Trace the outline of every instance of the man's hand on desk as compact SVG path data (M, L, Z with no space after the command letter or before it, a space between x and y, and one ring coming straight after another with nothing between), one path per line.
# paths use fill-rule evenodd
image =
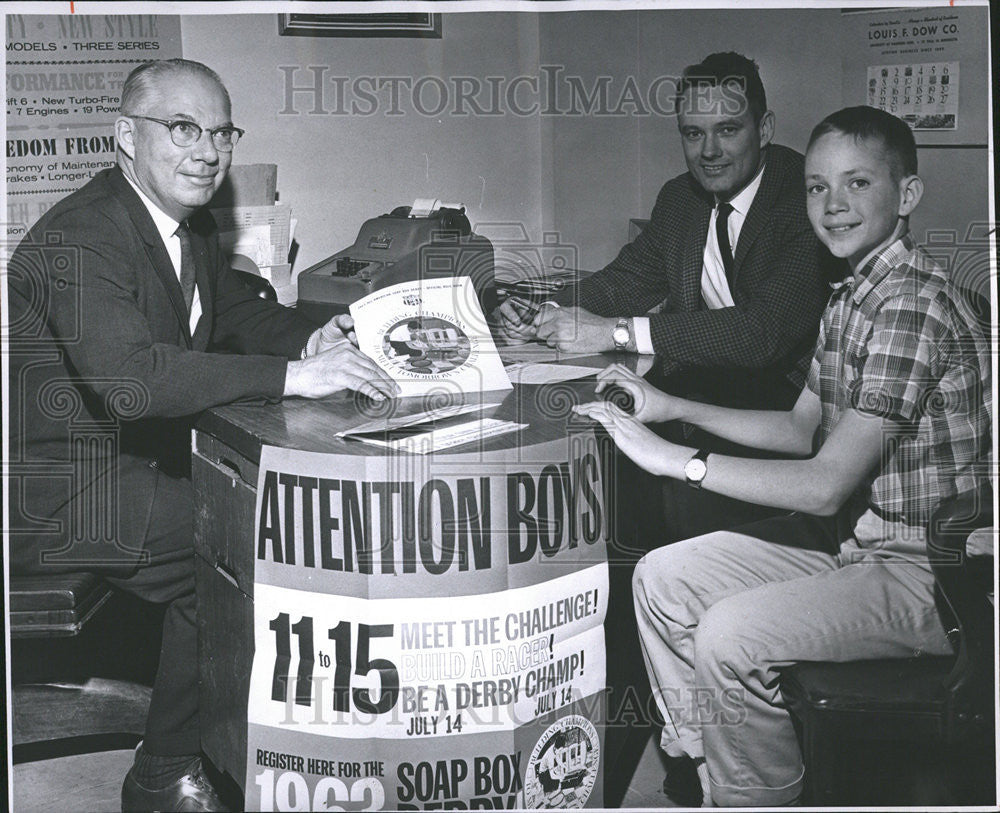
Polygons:
M358 343L354 329L354 320L350 314L337 314L321 328L315 331L310 335L303 353L304 359L349 343L357 347Z
M287 366L284 396L296 395L308 398L320 398L346 389L355 390L377 401L399 396L399 388L378 365L344 338L332 348L298 361L290 361Z
M533 320L537 310L515 297L509 297L498 307L499 324L503 332L504 337L515 342L521 342L533 340L537 334Z
M615 346L612 338L612 334L618 320L612 317L599 317L579 307L542 307L534 321L535 333L538 340L563 351L596 353L614 350Z

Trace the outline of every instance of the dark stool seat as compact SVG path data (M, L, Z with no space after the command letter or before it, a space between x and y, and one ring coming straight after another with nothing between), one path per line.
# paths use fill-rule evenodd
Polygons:
M96 677L88 671L95 640L84 631L112 596L112 589L102 578L85 572L11 577L9 595L10 632L12 640L12 710L13 760L15 764L68 755L134 747L142 735L152 689L132 681Z
M83 627L106 602L111 594L111 588L98 576L88 573L67 573L48 575L11 577L9 594L10 632L12 638L69 637L77 635Z
M927 712L930 719L941 713L946 699L942 685L954 666L955 657L925 657L914 659L884 659L838 663L801 662L785 669L782 674L782 691L795 702L797 712L821 715L825 713L845 714L854 711L861 713L896 712L908 714ZM881 727L871 734L879 738L894 738L898 734Z
M806 771L806 803L822 805L927 804L994 804L996 775L994 716L996 693L992 670L995 661L993 607L989 599L995 564L992 555L970 555L965 546L970 534L992 524L992 493L985 481L980 492L941 503L928 525L928 558L934 574L938 611L956 654L834 663L802 662L782 669L780 691L799 734ZM901 784L902 772L924 798L900 798L912 789Z

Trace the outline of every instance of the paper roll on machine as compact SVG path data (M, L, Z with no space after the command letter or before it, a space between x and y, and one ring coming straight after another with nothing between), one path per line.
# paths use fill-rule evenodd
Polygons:
M494 308L497 302L494 281L494 251L490 240L473 233L463 205L419 199L411 206L403 206L364 222L353 245L306 269L298 277L298 309L319 323L347 310L350 304L377 290L402 282L465 275L470 277L486 315Z

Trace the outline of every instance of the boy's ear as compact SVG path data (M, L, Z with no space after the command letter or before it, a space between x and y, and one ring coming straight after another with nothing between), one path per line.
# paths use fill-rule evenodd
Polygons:
M919 176L915 175L911 175L899 180L900 201L898 213L899 217L906 217L914 210L920 201L923 193L923 183Z

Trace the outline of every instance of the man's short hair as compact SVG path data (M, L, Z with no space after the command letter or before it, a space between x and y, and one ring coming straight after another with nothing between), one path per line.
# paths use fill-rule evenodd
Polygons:
M201 75L215 82L223 92L227 105L231 107L230 97L221 79L215 71L200 62L178 58L154 61L142 64L133 69L125 80L122 90L120 108L122 115L138 114L143 104L154 94L153 85L159 79L183 73L193 73Z
M737 86L746 99L754 121L758 125L767 110L766 94L760 76L758 67L755 61L735 52L719 52L707 56L700 63L688 66L684 69L675 98L675 108L679 113L683 108L683 97L690 88Z
M883 110L868 106L846 107L827 116L813 129L807 147L807 152L821 136L833 133L854 137L855 142L874 140L880 142L887 154L891 177L896 181L908 176L918 174L918 164L915 140L910 127L901 119Z

